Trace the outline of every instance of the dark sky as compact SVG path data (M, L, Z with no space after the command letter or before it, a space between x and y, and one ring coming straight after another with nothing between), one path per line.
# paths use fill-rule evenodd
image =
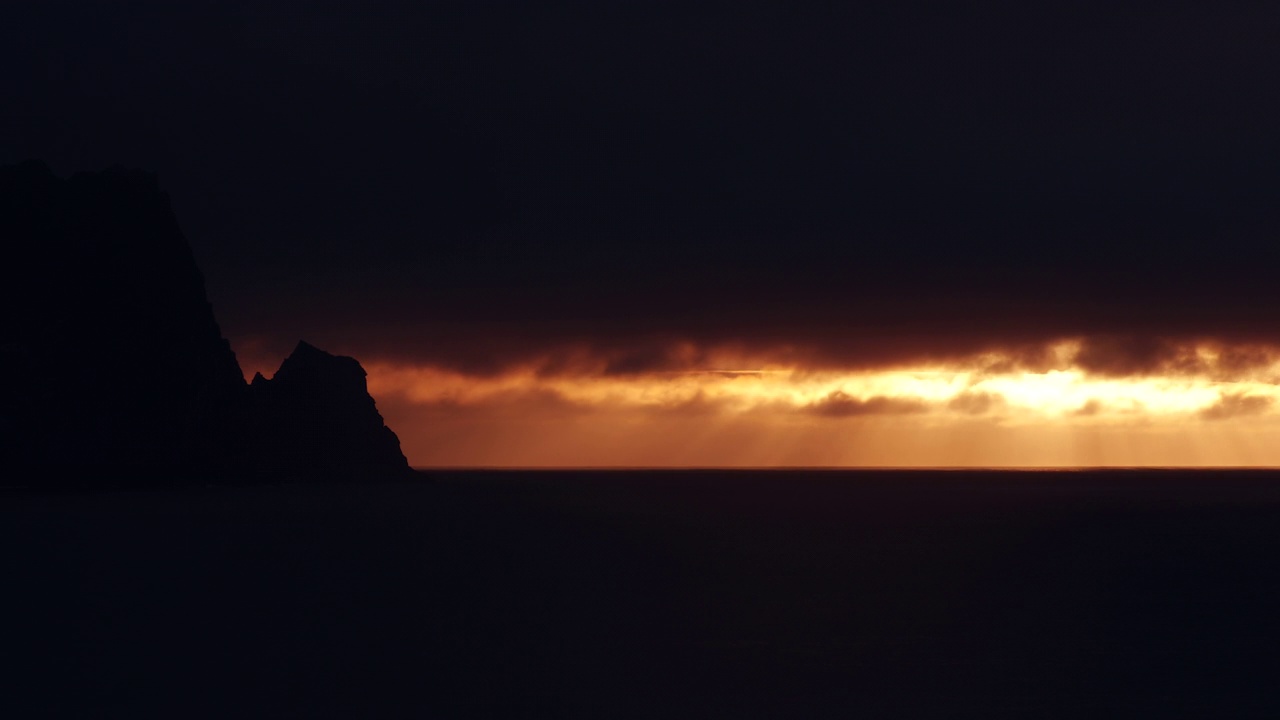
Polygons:
M805 346L836 363L953 352L1080 333L1137 339L1201 336L1280 342L1280 294L1274 289L1280 222L1280 11L1273 3L1105 2L1027 3L582 2L578 3L364 2L60 2L45 0L0 9L1 163L40 156L61 174L119 164L157 170L206 274L225 332L287 349L298 337L362 355L419 357L482 370L569 340L628 350L641 367L649 349L671 340Z

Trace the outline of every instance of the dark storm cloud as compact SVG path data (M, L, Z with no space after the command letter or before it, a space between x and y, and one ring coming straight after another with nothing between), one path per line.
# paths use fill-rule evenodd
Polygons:
M585 346L615 374L673 371L690 363L667 348L737 343L838 366L964 356L991 348L1039 347L1047 339L1076 336L1116 337L1086 346L1081 362L1100 375L1178 366L1183 340L1202 337L1280 345L1280 297L1272 290L1280 214L1280 90L1272 80L1280 12L1267 4L1086 2L1078 3L606 3L208 2L108 4L49 0L0 9L6 102L0 162L40 155L62 173L120 162L158 171L208 277L211 296L228 335L288 349L299 336L359 355L407 356L488 374L521 362L571 362L561 348Z
M1180 366L1193 365L1196 360L1195 354L1166 340L1141 337L1090 338L1075 356L1075 364L1086 371L1100 374L1123 376L1152 373L1170 366Z
M1251 373L1255 373L1274 364L1277 358L1277 351L1273 348L1253 346L1224 347L1214 362L1215 376L1224 379L1229 379ZM1275 378L1270 381L1275 382Z
M1073 365L1093 374L1117 376L1160 375L1201 375L1223 380L1239 379L1268 368L1277 361L1277 349L1249 345L1233 346L1211 345L1212 355L1201 354L1193 340L1184 339L1154 338L1146 336L1120 336L1110 335L1086 338L1072 360Z
M607 360L601 372L607 376L626 376L685 369L689 367L698 367L703 365L703 357L700 353L694 357L680 358L673 352L674 348L660 344L653 344L640 347L623 349L614 353Z

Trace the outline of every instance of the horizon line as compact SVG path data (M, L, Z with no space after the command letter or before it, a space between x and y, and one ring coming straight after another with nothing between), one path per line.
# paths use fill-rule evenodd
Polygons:
M1280 466L1272 465L1117 465L983 466L926 466L895 465L883 466L829 465L807 466L772 465L753 466L741 465L692 465L688 466L668 465L645 466L607 465L596 466L580 465L413 465L412 470L424 472L503 471L684 471L752 471L933 471L1046 472L1130 471L1280 471Z

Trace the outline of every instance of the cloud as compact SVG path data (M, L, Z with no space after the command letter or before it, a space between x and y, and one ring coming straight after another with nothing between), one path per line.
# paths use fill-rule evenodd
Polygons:
M698 357L684 358L679 357L678 346L654 344L638 346L614 353L606 359L602 372L606 376L634 376L681 369L689 363L698 363Z
M838 371L773 368L765 370L729 370L717 369L658 371L629 375L613 374L581 352L574 372L545 373L542 365L524 367L502 375L470 375L439 367L368 363L369 388L376 398L395 398L457 414L478 411L558 417L596 413L630 414L634 417L740 417L746 415L808 416L836 418L937 413L928 422L957 422L982 416L1022 421L1074 418L1073 422L1133 422L1164 419L1170 422L1186 422L1189 414L1211 420L1264 412L1280 399L1280 387L1264 373L1225 385L1212 372L1219 354L1194 348L1146 355L1150 357L1199 357L1210 371L1186 375L1184 363L1167 375L1106 376L1083 372L1062 360L1076 355L1079 345L1064 345L1044 355L1053 369L1039 373L1025 368L990 375L993 355L925 368ZM690 354L722 368L715 352L700 351ZM1258 362L1243 352L1240 366L1253 367Z
M1006 404L1003 396L995 393L972 391L966 391L957 395L947 403L948 409L966 414L977 415L986 414L994 408Z
M1244 416L1252 416L1264 413L1273 405L1273 398L1240 394L1223 394L1217 403L1201 411L1200 416L1207 420L1221 420Z
M1097 415L1103 410L1104 406L1098 399L1092 398L1087 401L1077 409L1070 414L1080 417L1088 417Z
M1200 376L1229 381L1253 377L1274 365L1280 357L1276 349L1255 343L1233 343L1204 339L1176 339L1134 335L1105 335L1080 339L1080 347L1070 360L1070 364L1089 373L1111 377L1164 376Z
M1219 348L1213 366L1214 379L1229 380L1255 375L1277 363L1277 349L1254 345L1233 345Z
M878 415L914 414L926 412L930 407L921 400L899 398L884 396L875 396L863 399L857 398L842 391L834 391L822 399L803 407L805 411L814 415L833 418Z
M1138 336L1103 336L1085 339L1073 359L1073 364L1089 373L1113 376L1131 376L1148 374L1174 366L1186 366L1194 364L1197 360L1193 348L1181 347L1164 339Z
M786 329L770 328L768 318L758 327L735 327L736 318L719 327L698 327L682 332L643 328L584 327L579 330L537 319L511 325L479 323L463 328L455 324L406 332L403 327L379 331L367 322L340 332L302 329L278 344L258 336L237 336L232 342L250 369L273 367L299 337L338 353L351 355L365 362L434 367L473 377L495 377L526 370L545 378L613 376L622 379L673 373L786 371L798 374L945 367L983 376L1076 369L1093 376L1113 378L1165 376L1202 377L1222 381L1280 378L1280 334L1276 338L1131 334L1054 334L1044 331L1042 337L991 337L987 328L933 332L926 327L905 325L896 336L874 318L818 327L815 320L799 317Z

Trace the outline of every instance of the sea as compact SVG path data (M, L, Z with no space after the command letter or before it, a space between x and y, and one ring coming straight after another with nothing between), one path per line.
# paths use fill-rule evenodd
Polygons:
M218 485L48 492L8 487L0 498L0 717L341 718L1280 718L1280 471L1219 469L867 470L460 470L426 469L418 481L383 484Z

